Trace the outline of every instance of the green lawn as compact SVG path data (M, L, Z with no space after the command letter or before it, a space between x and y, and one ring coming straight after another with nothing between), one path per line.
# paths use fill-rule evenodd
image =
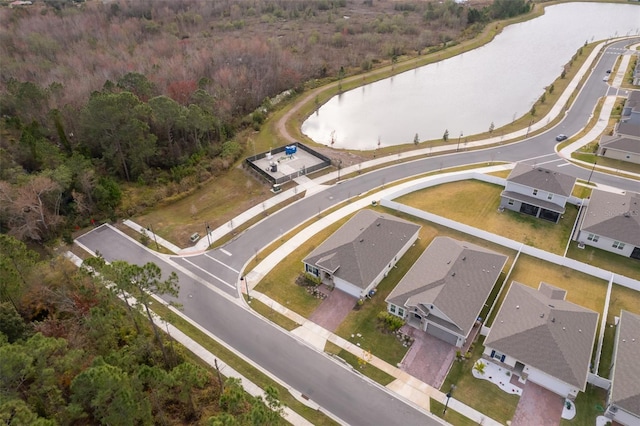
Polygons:
M458 412L453 410L449 406L447 409L445 414L443 414L444 409L445 405L431 398L430 401L430 412L435 415L445 420L450 424L456 426L476 426L477 423L466 417Z
M484 337L481 336L474 346L471 358L462 362L454 362L448 375L440 390L447 393L451 388L451 385L456 385L451 396L483 413L487 413L492 418L504 424L513 418L519 400L519 396L507 393L503 391L496 385L486 380L475 378L472 373L473 364L482 356Z
M640 280L640 260L630 258L626 257L600 249L594 247L586 246L582 249L577 248L577 242L571 242L569 249L567 253L567 257L595 266L608 270L633 279Z
M492 184L476 180L469 180L444 184L420 190L396 199L398 202L458 221L544 250L558 254L563 254L577 215L578 210L575 206L568 204L566 208L566 212L558 224L553 223L508 210L501 213L498 210L502 186Z
M586 392L580 392L577 397L575 402L576 412L576 416L571 420L562 419L559 426L580 426L595 425L597 417L603 414L603 409L606 405L606 390L587 384Z
M296 322L281 314L275 311L269 306L259 301L254 298L252 298L250 305L252 309L261 315L266 318L288 331L291 331L299 326Z
M325 348L325 352L335 355L349 364L357 371L384 386L385 386L394 381L394 377L374 366L370 364L359 361L358 357L351 353L328 341L327 342Z
M599 367L599 375L603 377L608 377L610 368L612 364L612 358L616 328L615 327L615 317L619 317L622 309L633 313L640 314L640 292L624 287L617 285L613 285L611 295L607 320L607 326L605 333Z

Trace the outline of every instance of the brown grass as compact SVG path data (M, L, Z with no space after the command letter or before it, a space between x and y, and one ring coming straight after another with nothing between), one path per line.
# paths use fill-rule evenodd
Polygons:
M563 254L577 214L577 208L572 205L567 205L567 210L563 218L556 224L529 216L507 210L501 213L497 210L500 203L500 194L503 187L476 180L463 181L440 185L414 192L399 198L396 201L482 229L556 254Z

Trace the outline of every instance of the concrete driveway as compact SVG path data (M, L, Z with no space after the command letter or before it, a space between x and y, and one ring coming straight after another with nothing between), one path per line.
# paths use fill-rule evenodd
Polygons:
M559 426L563 410L564 398L544 388L529 381L524 386L522 395L517 406L515 414L511 424L513 426L528 426L532 425L541 426Z

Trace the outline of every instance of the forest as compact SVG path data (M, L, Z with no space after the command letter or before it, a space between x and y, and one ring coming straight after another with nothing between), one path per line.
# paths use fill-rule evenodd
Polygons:
M1 281L0 324L0 423L8 425L143 425L198 424L215 426L284 424L277 390L267 386L265 400L248 396L237 379L225 379L192 361L184 348L176 343L151 321L151 292L161 295L176 295L179 288L176 275L164 278L155 263L138 266L119 261L107 264L99 258L91 259L80 269L62 257L49 261L38 261L38 255L13 237L0 234L0 277ZM136 304L124 303L116 297L126 293L135 297Z
M45 243L62 236L70 240L71 230L139 211L120 211L124 189L163 188L161 198L185 191L224 172L242 156L246 141L243 129L258 129L274 106L270 100L281 92L294 96L309 85L368 70L405 56L416 56L474 36L490 21L528 12L530 5L522 0L503 0L457 3L453 1L327 0L292 1L278 0L177 1L126 0L112 1L44 0L27 7L0 7L0 124L0 230L21 240Z

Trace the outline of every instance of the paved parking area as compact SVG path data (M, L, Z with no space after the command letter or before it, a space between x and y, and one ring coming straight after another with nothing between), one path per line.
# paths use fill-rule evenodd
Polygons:
M533 425L540 426L559 426L563 410L564 398L544 388L529 381L524 386L511 426L529 426Z
M444 381L451 365L454 361L456 352L456 347L410 326L406 324L402 330L416 339L403 359L401 369L415 377L439 390Z

